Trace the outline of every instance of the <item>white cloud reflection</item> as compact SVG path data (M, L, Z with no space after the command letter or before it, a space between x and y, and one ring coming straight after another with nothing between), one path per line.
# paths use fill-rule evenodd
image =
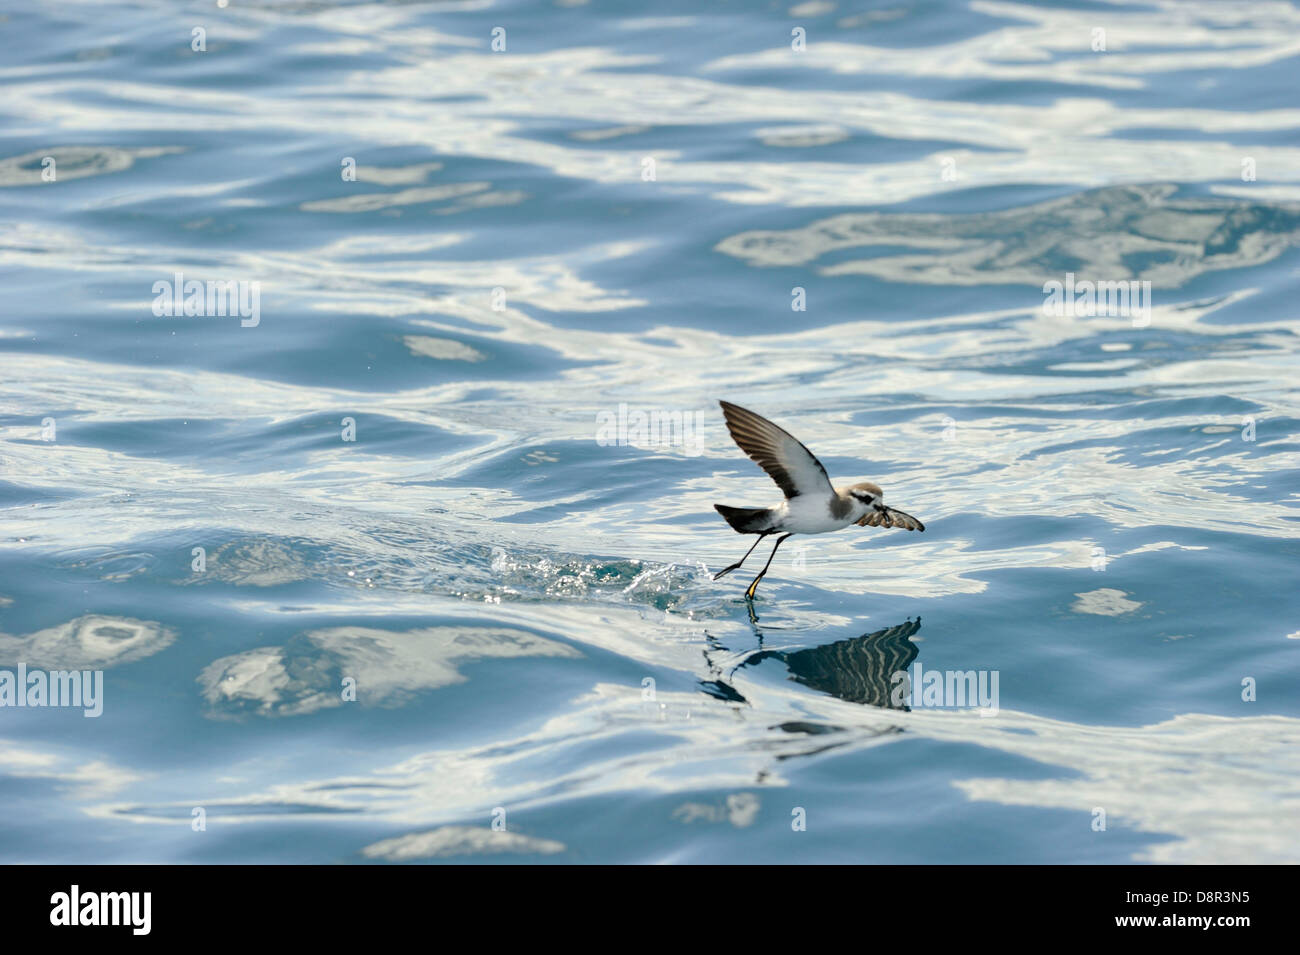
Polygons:
M506 854L552 855L566 851L565 844L556 841L513 832L466 826L446 826L429 832L414 833L381 841L365 847L362 851L364 857L396 862L445 857Z
M205 668L197 679L213 716L293 716L344 705L344 680L354 680L356 701L362 705L399 706L417 693L465 681L457 666L489 658L538 657L576 658L582 655L568 645L521 630L466 625L434 627L401 632L359 627L340 627L310 631L283 647L262 647L219 659Z
M87 614L64 623L22 635L0 634L0 665L12 666L20 662L43 669L104 669L136 661L160 652L174 642L177 633L157 623L101 614Z

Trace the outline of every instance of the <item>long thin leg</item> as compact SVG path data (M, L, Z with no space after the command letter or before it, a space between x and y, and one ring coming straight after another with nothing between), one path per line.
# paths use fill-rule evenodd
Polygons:
M742 566L747 559L758 545L771 531L760 533L752 546L740 560L727 567L715 574L713 579L716 580L736 569Z
M787 533L778 539L763 569L750 585L746 593L746 600L752 600L758 584L767 572L775 555L776 551L784 540L793 535L792 533Z

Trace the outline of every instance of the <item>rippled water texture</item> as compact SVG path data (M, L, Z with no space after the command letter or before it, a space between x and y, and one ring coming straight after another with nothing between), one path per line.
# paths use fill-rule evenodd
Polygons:
M1295 302L1300 291L1300 7L1282 2L808 2L799 4L461 3L13 3L0 18L0 276L0 668L103 670L102 710L0 707L0 860L11 862L1225 862L1300 861L1300 343ZM720 397L769 415L810 445L839 484L870 480L928 526L924 534L861 527L787 543L748 610L745 572L712 581L745 547L711 505L771 505L778 491L726 436ZM895 672L995 677L997 710L896 698ZM1045 282L1135 282L1150 311L1045 310ZM227 315L167 315L176 278L241 284ZM684 428L644 441L636 422L679 412Z

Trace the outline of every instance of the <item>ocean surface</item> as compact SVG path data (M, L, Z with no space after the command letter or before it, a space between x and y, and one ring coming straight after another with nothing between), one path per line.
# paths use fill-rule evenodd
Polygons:
M639 3L4 2L0 23L0 614L0 712L0 862L945 863L1298 862L1300 849L1300 6L1282 1ZM742 597L767 548L731 577L711 579L747 547L711 505L774 505L780 492L726 435L718 398L769 416L811 447L837 482L876 481L926 532L860 527L785 543L750 607ZM86 672L80 706L31 695L58 671Z

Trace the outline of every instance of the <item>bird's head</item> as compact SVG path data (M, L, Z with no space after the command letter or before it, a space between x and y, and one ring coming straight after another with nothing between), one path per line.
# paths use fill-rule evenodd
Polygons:
M867 513L883 505L883 490L877 485L870 482L863 482L854 485L847 489L847 494L854 502L860 506L863 513Z

